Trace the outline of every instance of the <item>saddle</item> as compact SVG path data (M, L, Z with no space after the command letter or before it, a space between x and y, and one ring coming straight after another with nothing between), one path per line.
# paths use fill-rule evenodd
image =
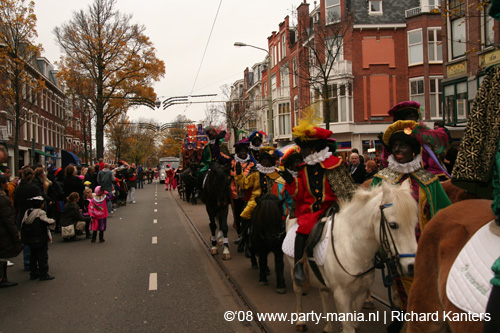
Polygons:
M314 249L319 242L323 239L324 235L324 228L331 215L332 219L332 223L335 216L339 209L337 203L335 203L331 206L330 206L320 218L313 228L307 239L305 247L305 254L308 260L309 265L317 278L325 286L325 282L314 257Z

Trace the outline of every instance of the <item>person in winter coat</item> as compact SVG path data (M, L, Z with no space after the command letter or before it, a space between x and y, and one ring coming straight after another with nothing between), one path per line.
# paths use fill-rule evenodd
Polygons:
M14 194L14 206L17 212L16 222L19 230L20 230L22 219L27 209L32 208L32 203L29 199L35 196L41 196L42 194L38 186L33 183L34 175L34 171L30 167L26 167L22 169L21 180ZM25 246L23 250L24 264L24 268L25 272L30 270L30 260L29 262L30 254L30 250L28 246Z
M101 243L105 241L103 237L107 224L107 218L109 215L106 202L111 201L111 194L103 190L100 186L96 187L93 199L89 202L88 212L92 219L91 229L93 230L91 242L96 242L97 231L99 231L99 242Z
M82 180L77 175L77 171L75 167L69 164L65 169L64 186L64 193L65 197L67 197L74 192L78 193L80 200L78 203L81 209L83 206L83 192L85 188Z
M61 226L65 227L69 226L73 224L76 231L76 226L77 222L82 221L86 221L84 222L90 221L91 218L87 216L86 217L82 215L80 207L77 203L80 201L80 197L78 193L72 192L66 199L66 203L64 207L63 211L61 215ZM76 235L68 238L62 238L67 241L70 240L75 240L77 239Z
M17 283L8 281L7 276L7 259L14 258L22 251L23 247L18 232L15 221L15 214L10 200L5 191L7 187L7 179L4 175L0 175L0 288L5 287L16 286Z
M134 204L136 203L134 194L136 189L137 183L137 178L136 167L134 163L132 163L130 167L127 171L127 176L126 181L128 189L128 199L129 203L133 203Z
M46 212L43 210L44 206L44 197L38 196L31 198L33 208L27 210L22 221L21 228L21 239L24 244L30 247L30 280L40 279L40 281L51 280L55 278L55 277L48 274L48 244L51 240L49 228L54 228L55 220L47 217Z

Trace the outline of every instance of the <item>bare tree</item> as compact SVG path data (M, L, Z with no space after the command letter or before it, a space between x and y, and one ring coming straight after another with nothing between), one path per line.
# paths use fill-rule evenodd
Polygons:
M336 97L335 92L328 88L333 79L343 79L344 70L340 64L343 54L343 47L345 38L348 38L353 21L352 16L347 13L345 17L341 17L336 13L334 14L330 13L325 19L321 18L311 20L310 16L306 15L298 18L298 31L297 42L305 47L300 51L295 74L313 92L315 100L321 101L323 109L323 117L327 129L329 129L331 121L338 121L336 112L333 107L332 99Z

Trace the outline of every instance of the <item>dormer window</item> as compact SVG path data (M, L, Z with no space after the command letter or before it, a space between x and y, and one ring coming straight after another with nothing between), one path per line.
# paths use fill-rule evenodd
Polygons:
M372 15L381 15L382 13L382 0L369 0L369 14Z

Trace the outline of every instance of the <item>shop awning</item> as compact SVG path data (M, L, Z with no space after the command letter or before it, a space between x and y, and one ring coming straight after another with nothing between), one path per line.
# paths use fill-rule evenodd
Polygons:
M35 153L45 156L53 158L57 158L56 157L52 155L39 150L35 150Z
M62 166L64 167L70 164L73 164L77 166L81 166L81 159L75 154L69 151L63 150L62 151Z

